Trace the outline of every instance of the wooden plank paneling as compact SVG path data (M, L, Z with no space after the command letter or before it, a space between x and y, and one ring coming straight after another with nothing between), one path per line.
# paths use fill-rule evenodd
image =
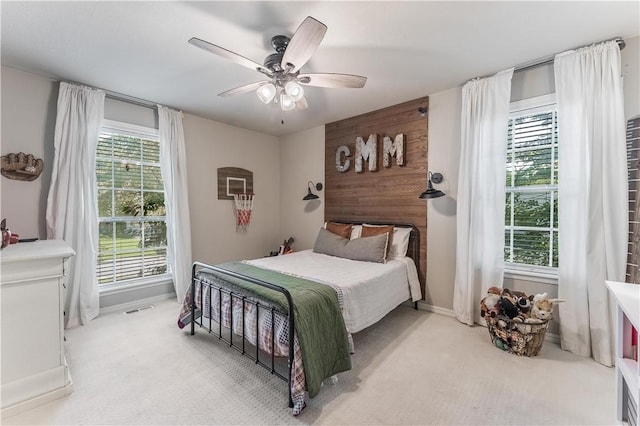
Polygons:
M325 220L339 220L413 223L420 231L419 258L419 276L424 290L426 267L427 207L425 200L418 199L418 195L426 189L427 180L428 117L420 114L417 109L421 107L428 109L428 96L397 105L325 125ZM378 170L371 173L365 165L363 173L356 173L354 164L355 142L358 136L362 137L366 142L370 134L378 134L377 150ZM394 159L390 168L383 168L383 137L388 136L392 139L399 133L405 134L404 166L398 166ZM351 164L349 171L341 173L337 171L335 163L336 150L343 145L349 147Z
M629 232L626 282L633 283L640 283L640 189L639 191L640 176L638 165L640 158L640 116L629 120L628 119L626 132L628 163L629 207Z

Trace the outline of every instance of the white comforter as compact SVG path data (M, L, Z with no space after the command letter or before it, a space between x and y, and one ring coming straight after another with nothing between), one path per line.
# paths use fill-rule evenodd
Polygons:
M389 261L385 264L379 263L357 261L316 253L311 250L306 250L282 256L269 257L246 261L252 265L307 279L341 288L343 294L345 323L349 332L355 333L377 322L401 303L409 299L415 301L421 299L421 290L416 268L412 259L408 257Z

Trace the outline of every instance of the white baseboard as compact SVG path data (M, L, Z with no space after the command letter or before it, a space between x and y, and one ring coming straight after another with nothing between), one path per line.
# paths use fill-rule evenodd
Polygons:
M455 318L455 314L453 310L442 308L437 306L431 305L421 300L422 301L418 301L418 309L450 317ZM546 333L545 340L556 344L560 344L560 336L556 334L550 333ZM487 326L484 324L477 324L485 327Z
M545 337L545 341L548 341L556 344L560 344L560 336L556 334L550 333L546 333Z
M145 306L151 304L164 300L170 299L174 299L177 297L175 293L170 293L142 299L136 300L122 304L114 305L103 308L100 309L100 314L102 315L114 312L122 312Z
M429 304L421 300L419 301L418 302L418 309L439 314L442 315L450 317L455 318L455 314L454 314L453 310L443 308Z
M72 392L72 385L66 364L6 383L2 384L2 403L1 416L3 420L67 395Z

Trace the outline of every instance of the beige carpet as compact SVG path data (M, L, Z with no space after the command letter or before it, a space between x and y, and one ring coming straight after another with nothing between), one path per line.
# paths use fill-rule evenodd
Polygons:
M307 403L307 407L299 417L292 417L287 406L285 383L202 331L193 336L175 326L178 306L174 301L164 301L147 310L130 315L118 313L101 316L87 326L67 331L67 356L75 389L71 395L11 418L3 419L3 424L434 424L538 425L547 424L615 424L615 389L614 370L563 351L546 341L539 358L519 358L492 347L486 328L461 326L455 319L401 306L377 324L354 336L356 347L352 370L341 375L337 384L325 384L319 395Z

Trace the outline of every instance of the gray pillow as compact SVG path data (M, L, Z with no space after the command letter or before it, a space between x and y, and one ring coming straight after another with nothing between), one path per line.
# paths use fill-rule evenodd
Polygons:
M355 260L382 263L386 263L386 258L388 239L388 233L378 235L369 237L364 237L351 240L347 239L321 228L316 239L313 251L318 253Z

